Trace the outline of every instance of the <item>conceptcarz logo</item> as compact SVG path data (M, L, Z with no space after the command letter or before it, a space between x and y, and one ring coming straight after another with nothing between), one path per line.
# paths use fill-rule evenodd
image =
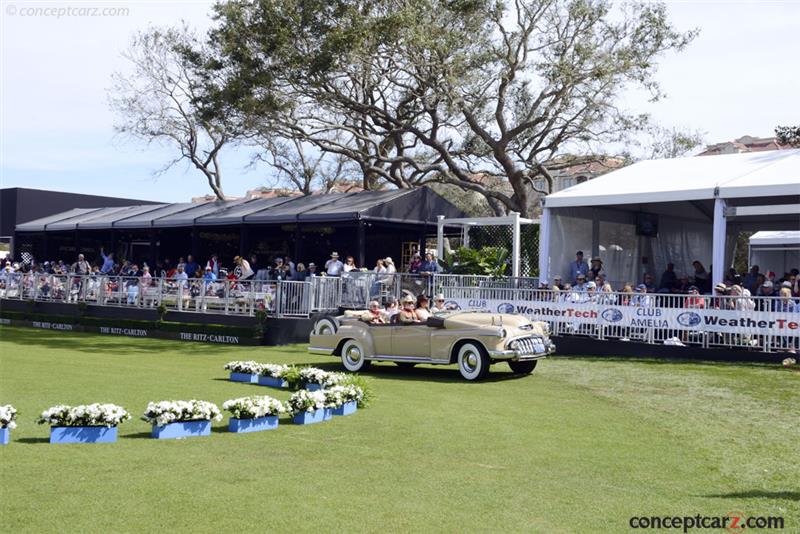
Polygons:
M498 305L497 310L500 313L505 313L510 314L514 313L515 309L514 305L510 303L503 303Z
M686 327L694 327L699 325L702 321L701 317L698 313L694 312L684 312L679 314L676 319L679 324Z
M606 321L612 323L621 321L623 318L623 313L619 309L613 308L608 308L601 313L601 317Z
M634 516L629 519L629 528L645 530L655 529L659 530L674 529L687 533L689 530L700 529L724 530L730 533L736 534L751 530L762 529L781 530L785 528L784 518L780 516L749 516L739 511L733 511L724 515L718 516L708 516L697 514L693 516L662 516L658 515L646 516Z

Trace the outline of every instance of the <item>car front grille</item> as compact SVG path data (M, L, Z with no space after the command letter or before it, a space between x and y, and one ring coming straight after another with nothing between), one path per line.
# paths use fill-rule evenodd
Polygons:
M538 354L543 354L547 352L547 346L545 341L542 337L536 336L531 336L527 337L519 338L509 343L509 348L521 355Z

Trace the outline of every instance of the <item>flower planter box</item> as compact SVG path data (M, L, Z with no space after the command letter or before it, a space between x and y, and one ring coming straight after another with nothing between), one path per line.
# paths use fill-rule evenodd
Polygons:
M278 428L278 416L267 416L258 418L244 419L230 418L229 423L229 432L240 433L255 432L274 429Z
M277 378L269 376L259 376L257 382L259 385L271 387L276 388L283 388L287 387L288 383L282 378Z
M8 428L0 428L0 445L6 445L9 443L10 437L10 429Z
M323 409L312 412L302 412L294 416L292 420L294 424L311 424L318 423L324 421L324 409Z
M211 422L208 420L198 420L196 421L176 422L161 426L153 425L151 435L154 439L174 439L186 437L207 436L211 434Z
M230 381L248 383L258 383L259 375L246 373L230 372Z
M51 426L50 441L51 444L71 443L112 443L117 441L117 427L95 426L83 426L65 427Z
M333 410L333 414L339 416L344 416L349 415L356 412L357 408L357 401L348 401Z
M319 384L313 383L306 383L303 388L309 391L318 391L323 389L323 386Z
M334 410L333 408L324 408L323 411L323 420L325 421L329 420L333 418Z

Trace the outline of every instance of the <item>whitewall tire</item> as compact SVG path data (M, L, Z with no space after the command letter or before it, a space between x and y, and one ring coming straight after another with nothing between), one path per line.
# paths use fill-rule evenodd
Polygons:
M339 323L337 319L333 317L326 316L321 318L317 320L314 326L314 333L318 335L330 335L334 334L338 331Z
M358 341L350 339L346 341L342 347L341 356L343 367L350 372L358 372L367 369L371 362L365 358L365 352L363 346Z
M472 342L467 342L458 349L457 360L459 371L464 378L471 381L483 379L488 375L490 364L490 359L485 349L480 344Z

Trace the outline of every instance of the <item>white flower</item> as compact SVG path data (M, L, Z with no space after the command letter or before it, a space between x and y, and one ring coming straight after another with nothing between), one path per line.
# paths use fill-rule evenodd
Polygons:
M16 429L17 410L13 406L9 404L0 406L0 428Z
M287 402L287 410L293 415L306 411L313 412L326 407L326 396L324 391L316 391L300 390L293 394Z
M143 420L161 426L174 422L179 422L201 420L222 420L222 415L218 407L211 402L192 399L188 401L161 401L156 403L152 402L149 403L142 417Z
M114 427L129 419L130 415L123 407L112 404L103 404L96 403L88 405L80 405L73 407L65 405L59 405L49 408L43 412L37 422L41 424L48 424L52 426L101 426Z
M254 396L229 400L222 404L223 409L232 413L233 417L239 419L246 419L278 415L286 411L285 407L279 400L266 396Z

